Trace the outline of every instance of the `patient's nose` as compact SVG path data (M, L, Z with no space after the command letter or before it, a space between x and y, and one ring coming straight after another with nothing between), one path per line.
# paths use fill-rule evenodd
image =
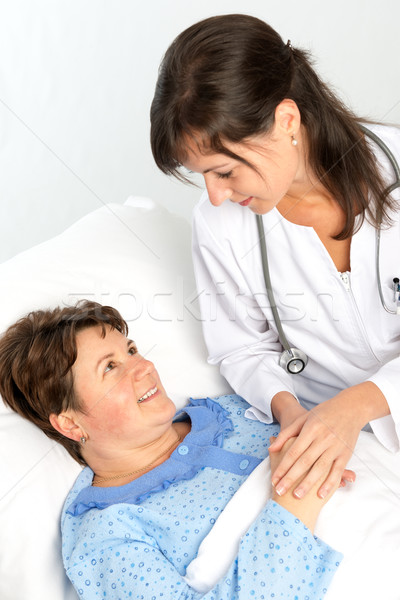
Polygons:
M131 375L135 381L139 381L154 371L155 368L153 363L142 356L137 355L132 358L136 358L135 364L132 366Z

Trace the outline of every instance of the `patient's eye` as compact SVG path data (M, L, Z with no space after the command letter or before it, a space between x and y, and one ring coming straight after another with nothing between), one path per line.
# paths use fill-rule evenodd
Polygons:
M130 340L129 343L130 341L128 348L128 354L133 355L137 353L138 351L137 347L135 343L136 342L134 342Z
M105 374L113 370L120 365L122 365L124 361L120 361L120 359L116 360L112 360L108 362L104 370ZM138 351L136 346L134 342L129 340L129 345L127 349L128 355L135 355ZM119 352L118 355L119 357Z

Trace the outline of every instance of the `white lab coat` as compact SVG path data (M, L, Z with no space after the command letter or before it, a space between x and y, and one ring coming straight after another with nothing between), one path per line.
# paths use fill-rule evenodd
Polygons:
M392 451L399 450L400 428L400 315L387 314L379 299L375 266L376 249L375 230L366 220L351 241L351 270L345 282L314 229L288 222L275 208L263 216L272 286L279 313L289 345L301 349L309 356L308 364L302 374L290 375L279 366L280 344L265 289L255 215L251 210L227 201L220 207L212 207L205 192L194 212L193 235L193 256L204 334L211 364L220 363L221 372L236 392L242 396L252 405L251 416L266 422L271 422L270 400L279 391L287 390L308 408L337 394L340 390L367 380L374 382L385 395L392 415L370 422L372 429L383 444ZM381 285L387 305L394 309L392 279L400 276L400 213L393 215L394 225L381 233L380 259ZM386 143L400 163L400 130L381 126L370 126ZM373 145L388 182L393 182L393 171L386 157ZM400 193L397 189L392 195L400 200Z

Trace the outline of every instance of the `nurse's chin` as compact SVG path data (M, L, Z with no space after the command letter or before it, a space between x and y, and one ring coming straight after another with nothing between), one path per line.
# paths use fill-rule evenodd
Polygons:
M255 214L261 215L266 214L272 210L272 207L265 207L260 203L253 202L248 207L249 211L250 210Z

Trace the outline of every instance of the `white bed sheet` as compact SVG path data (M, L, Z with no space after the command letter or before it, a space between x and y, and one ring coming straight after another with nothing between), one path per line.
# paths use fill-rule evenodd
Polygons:
M357 472L356 483L338 490L322 511L317 523L315 534L345 555L325 598L327 600L352 600L356 599L373 600L380 598L387 600L399 600L400 528L400 454L392 454L381 445L372 433L361 432L355 451L348 466ZM205 593L223 576L236 555L240 540L271 496L270 479L271 471L268 457L253 472L224 509L209 535L202 541L197 558L187 568L186 582L200 592Z

